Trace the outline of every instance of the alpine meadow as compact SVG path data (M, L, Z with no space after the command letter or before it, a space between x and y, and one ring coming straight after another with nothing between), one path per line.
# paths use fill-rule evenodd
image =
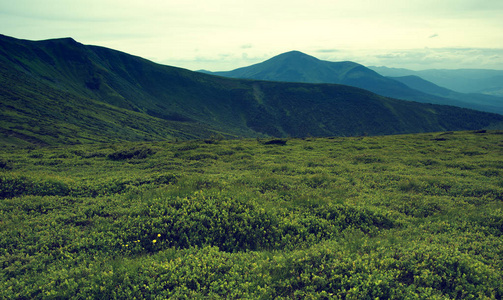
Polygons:
M452 106L408 101L382 96L357 87L328 83L275 82L256 79L229 78L160 65L138 57L102 47L83 45L69 38L34 42L0 35L0 283L1 299L460 299L503 299L503 115ZM394 86L409 92L398 80Z

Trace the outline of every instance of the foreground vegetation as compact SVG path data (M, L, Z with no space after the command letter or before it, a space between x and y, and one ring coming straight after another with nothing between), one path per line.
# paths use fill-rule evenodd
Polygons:
M330 298L357 299L443 299L472 298L501 299L503 295L503 178L503 131L479 131L374 137L271 140L228 140L214 139L174 143L162 142L81 145L18 149L4 147L0 151L0 289L4 298L169 298L325 299Z

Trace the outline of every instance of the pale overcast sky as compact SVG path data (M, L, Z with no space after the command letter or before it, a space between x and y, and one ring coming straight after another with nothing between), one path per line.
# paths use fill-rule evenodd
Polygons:
M416 70L432 68L478 68L503 69L503 0L291 0L286 1L262 0L60 0L0 0L0 33L21 39L38 40L65 37L71 37L82 43L107 47L143 57L159 63L192 69L228 70L256 63L290 50L298 50L324 60L337 61L350 60L366 65L410 68Z

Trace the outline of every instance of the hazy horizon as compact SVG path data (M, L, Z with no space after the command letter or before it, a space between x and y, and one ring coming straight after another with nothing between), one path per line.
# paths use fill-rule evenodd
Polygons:
M57 0L38 1L30 0L19 0L0 3L0 33L20 39L41 40L54 38L71 37L84 44L103 46L143 57L158 63L195 70L226 71L260 62L287 51L298 50L323 60L334 61L352 61L368 66L382 66L415 70L434 69L503 69L503 2L498 0L487 0L483 2L471 0L420 1L416 0L408 1L384 0L377 3L369 0L342 1L324 0L258 1L224 0L204 1L188 0L184 1L154 0L148 2L108 0L67 1Z

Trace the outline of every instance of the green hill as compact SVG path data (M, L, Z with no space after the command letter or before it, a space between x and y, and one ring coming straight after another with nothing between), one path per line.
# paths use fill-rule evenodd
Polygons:
M6 145L33 144L86 143L90 142L191 139L221 135L229 137L252 137L268 135L277 137L378 135L450 130L464 130L501 127L503 116L445 106L439 106L389 99L358 88L333 84L309 84L230 79L157 64L144 59L106 48L83 45L69 38L35 42L0 36L0 141Z

